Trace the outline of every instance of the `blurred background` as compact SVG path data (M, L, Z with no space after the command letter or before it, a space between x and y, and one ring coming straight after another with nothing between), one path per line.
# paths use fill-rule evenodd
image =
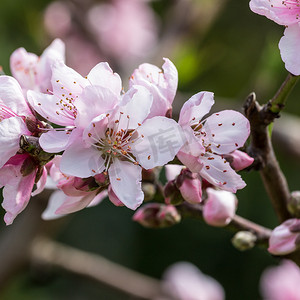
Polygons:
M149 62L161 67L164 57L170 58L177 67L179 74L178 93L174 102L174 115L178 114L180 107L194 93L205 90L214 92L216 99L215 111L222 109L235 109L242 111L243 101L251 91L255 91L260 102L264 103L272 97L287 75L277 47L284 28L250 11L248 0L158 0L154 1L138 0L64 0L60 1L36 0L0 0L0 62L6 74L10 74L9 57L14 50L20 47L39 55L57 36L66 43L66 63L85 76L94 65L101 61L107 61L116 73L121 74L125 88L130 75L140 63ZM19 257L27 249L30 239L24 239L24 243L1 243L12 237L19 240L20 236L40 230L49 234L56 240L70 246L97 254L126 267L159 279L168 266L178 261L187 261L193 263L203 272L217 279L225 289L227 300L246 300L261 299L259 291L259 278L266 266L278 264L278 260L272 257L263 249L257 248L241 253L231 246L232 232L211 227L197 220L185 219L179 224L167 229L147 229L132 221L133 212L126 208L115 207L107 199L95 207L84 210L62 219L49 222L41 221L39 216L29 215L34 213L33 203L41 199L33 198L27 211L21 214L10 227L5 227L4 222L0 225L0 254L12 251ZM24 262L16 267L12 265L11 275L0 292L0 299L6 300L65 299L133 299L105 285L100 285L72 274L36 264ZM272 229L278 224L258 173L254 171L241 173L248 186L236 194L239 200L238 214ZM285 122L275 130L274 144L281 166L287 177L291 191L299 188L299 152L290 148L283 130ZM291 94L285 112L296 116L300 114L300 85Z

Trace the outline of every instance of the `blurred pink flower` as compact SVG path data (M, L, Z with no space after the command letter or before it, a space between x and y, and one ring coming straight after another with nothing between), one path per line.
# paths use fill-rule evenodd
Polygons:
M300 300L300 269L296 264L291 261L287 260L283 260L279 266L267 268L263 273L260 282L261 292L264 300Z
M269 241L269 246L268 250L271 254L278 255L283 255L288 254L296 250L299 246L300 223L300 219L288 219L280 225L275 228L272 232Z
M250 0L250 7L252 11L258 14L263 15L277 23L286 26L285 30L284 35L281 39L279 45L280 50L282 59L285 63L285 66L288 71L295 75L300 75L300 26L299 17L300 11L299 0Z
M138 0L112 0L110 3L97 5L90 9L88 15L88 19L92 30L93 30L99 41L99 45L107 54L112 56L118 60L130 60L137 57L142 57L148 54L155 47L157 38L157 27L154 13L153 12L146 2Z
M213 226L217 226L221 227L229 224L235 215L236 210L237 206L237 200L236 196L232 193L227 191L216 190L211 188L206 189L208 197L204 205L203 210L203 217L206 223Z
M213 278L209 276L204 274L195 266L187 262L179 262L169 267L165 272L163 278L163 290L167 296L172 297L172 299L185 300L225 300L225 294L223 289L221 285Z

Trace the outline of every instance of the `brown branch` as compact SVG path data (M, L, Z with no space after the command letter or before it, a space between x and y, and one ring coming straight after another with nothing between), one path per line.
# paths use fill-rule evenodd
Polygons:
M49 239L40 237L33 242L31 249L31 257L33 262L54 266L59 268L90 279L102 284L105 284L119 291L136 298L141 299L153 299L161 294L159 280L149 277L112 262L98 255L89 253L60 244Z
M269 103L261 107L256 100L255 94L251 93L247 99L244 108L246 117L249 119L251 128L251 143L248 149L250 155L255 158L255 162L254 166L259 170L266 189L278 218L282 222L291 217L287 209L287 205L290 197L290 193L286 179L280 168L279 164L275 156L268 129L268 125L279 115L270 111L270 105Z
M264 245L266 244L271 234L271 230L255 223L237 215L235 215L230 224L228 224L225 228L229 229L235 232L242 231L249 231L256 235L257 239L257 244ZM181 213L183 217L190 217L203 220L202 211L202 205L193 205L186 202L176 207Z

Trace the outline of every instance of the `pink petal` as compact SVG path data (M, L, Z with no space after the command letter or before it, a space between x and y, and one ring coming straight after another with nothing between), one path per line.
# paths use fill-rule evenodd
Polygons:
M104 87L96 86L87 86L83 91L81 95L76 102L77 111L78 113L76 121L76 126L83 127L88 126L93 119L101 114L106 114L116 106L119 102L119 98L110 90Z
M82 142L82 141L78 140L70 145L65 151L61 158L60 169L64 174L85 178L101 173L104 169L104 161L102 157L100 152L96 149L92 147L86 148Z
M211 108L214 103L214 94L210 92L199 92L191 97L189 100L184 103L180 112L180 115L178 123L183 126L184 125L191 125L198 124L198 123L203 117L205 115L209 112Z
M42 175L39 181L37 182L35 191L33 192L32 192L31 196L33 196L37 195L43 191L45 187L47 179L47 171L45 167L44 166Z
M136 142L131 144L132 152L137 159L137 160L145 169L149 169L166 164L173 159L185 142L185 136L180 126L174 120L164 117L159 116L146 120L144 124L137 129L140 138Z
M94 199L90 203L87 207L92 207L97 205L104 199L108 196L107 190L103 190L103 191L96 195Z
M19 144L21 134L25 134L31 135L27 128L22 118L20 117L10 117L12 118L5 119L0 122L0 167L2 167L10 158L16 154L20 147Z
M111 185L109 185L108 190L108 196L110 201L116 206L124 206L124 205L116 195L112 189Z
M69 141L71 133L68 131L60 131L52 130L54 131L50 131L43 133L39 139L39 142L41 146L46 152L51 153L57 153L62 151L66 149L69 143Z
M4 104L14 112L20 116L31 116L32 114L31 110L30 110L26 100L25 99L21 88L17 80L12 77L2 75L4 76L0 76L0 101Z
M286 28L284 32L284 36L281 39L279 43L279 47L282 59L285 63L285 66L287 70L291 73L295 75L300 75L300 23L294 25L292 25Z
M208 142L212 144L211 147L212 151L219 154L226 154L232 152L238 148L243 146L248 137L250 133L250 125L248 119L238 112L230 110L225 110L214 114L208 117L204 125L203 130L207 134L206 139Z
M202 169L203 167L203 163L199 160L198 156L195 156L188 153L184 151L180 151L177 153L177 157L191 172L195 173L199 173Z
M197 178L185 178L179 188L181 194L184 200L192 204L194 204L201 203L202 199L202 185L200 179L196 177Z
M222 189L235 193L238 189L242 189L246 186L245 182L242 180L241 176L236 173L230 166L228 162L217 155L211 154L210 153L208 157L207 153L205 156L201 157L201 161L204 165L200 172L200 175L209 182L214 185Z
M24 210L28 203L30 199L32 190L33 189L36 172L32 172L27 176L24 177L19 173L17 177L12 178L8 184L4 186L3 193L3 197L4 199L2 205L6 212L4 219L6 225L12 224L16 216Z
M285 25L285 26L294 24L299 22L298 18L299 12L298 1L296 0L288 1L290 2L279 0L250 0L250 9L254 12L258 14L263 15L277 23L281 25Z
M122 88L122 84L120 76L116 73L113 72L108 63L104 62L97 64L90 72L87 76L88 79L91 85L104 87L110 89L115 95L119 96L121 92Z
M149 114L153 99L151 94L145 87L141 86L133 86L123 97L121 102L114 112L114 114L110 121L114 123L116 121L120 122L118 124L119 128L126 129L126 128L133 129L137 128L146 118Z
M60 104L60 99L55 95L44 94L39 92L31 91L31 90L27 92L27 97L30 104L34 109L38 113L48 121L59 125L66 126L73 126L75 118L74 110L71 110L64 106Z
M164 63L162 67L164 71L164 76L167 82L168 86L166 90L168 102L171 104L172 104L176 94L178 83L178 72L175 66L168 58L164 58L165 63Z
M61 206L55 211L55 214L59 214L59 215L63 214L67 214L75 212L80 210L88 206L93 200L95 196L95 192L86 192L86 196L80 197L71 197L67 196L65 200Z
M141 185L142 176L141 175L141 167L130 162L120 160L116 159L110 167L108 171L111 187L117 198L126 206L131 209L135 210L143 201L144 197L144 193L142 192Z

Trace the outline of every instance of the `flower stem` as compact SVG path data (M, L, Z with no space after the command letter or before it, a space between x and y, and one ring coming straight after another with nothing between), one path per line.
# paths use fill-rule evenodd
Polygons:
M293 74L289 73L285 80L273 98L271 99L270 104L270 111L277 114L282 110L285 105L285 104L290 93L296 84L299 78L299 76L291 75Z

